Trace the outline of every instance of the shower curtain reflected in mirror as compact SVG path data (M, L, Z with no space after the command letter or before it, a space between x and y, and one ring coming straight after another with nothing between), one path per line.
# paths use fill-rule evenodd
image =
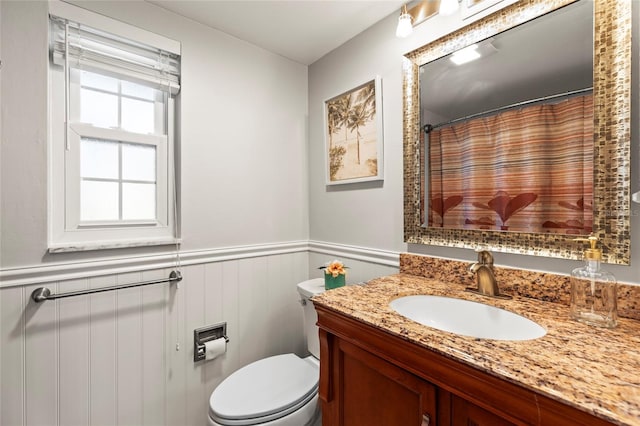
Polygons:
M532 105L437 128L424 135L423 156L427 156L429 174L426 184L429 194L427 199L428 211L422 213L428 227L460 229L480 229L540 233L590 234L593 221L593 96L589 94L550 103Z

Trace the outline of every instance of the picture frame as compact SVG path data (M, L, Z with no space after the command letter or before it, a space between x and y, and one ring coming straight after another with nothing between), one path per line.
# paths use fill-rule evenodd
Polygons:
M326 180L326 185L338 185L379 180L383 180L383 125L382 102L382 85L380 76L377 76L324 101L323 109L324 119L324 149Z
M483 11L497 4L502 2L504 0L464 0L464 6L465 6L462 10L462 18L466 19Z

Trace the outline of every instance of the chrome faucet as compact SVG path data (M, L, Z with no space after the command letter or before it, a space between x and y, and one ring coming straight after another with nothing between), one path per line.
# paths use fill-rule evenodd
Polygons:
M469 274L476 274L477 288L467 287L466 291L472 292L478 294L497 298L510 299L511 296L501 294L494 274L493 263L493 257L489 251L483 250L478 251L478 260L469 266Z

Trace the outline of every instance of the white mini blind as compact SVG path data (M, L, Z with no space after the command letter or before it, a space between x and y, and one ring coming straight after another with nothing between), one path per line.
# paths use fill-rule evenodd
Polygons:
M50 14L51 26L50 47L53 63L64 66L66 62L72 67L92 70L139 82L163 90L167 90L174 95L178 93L180 88L180 55L130 40Z

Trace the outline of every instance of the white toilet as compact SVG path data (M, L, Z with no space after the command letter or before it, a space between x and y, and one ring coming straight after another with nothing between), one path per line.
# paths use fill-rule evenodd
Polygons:
M317 317L313 304L309 300L312 296L324 292L324 279L320 278L302 282L298 284L304 315L304 329L306 336L308 349L311 355L303 359L292 353L274 356L256 361L236 371L220 383L212 393L209 402L209 426L321 426L320 405L318 401L319 365L319 347Z

